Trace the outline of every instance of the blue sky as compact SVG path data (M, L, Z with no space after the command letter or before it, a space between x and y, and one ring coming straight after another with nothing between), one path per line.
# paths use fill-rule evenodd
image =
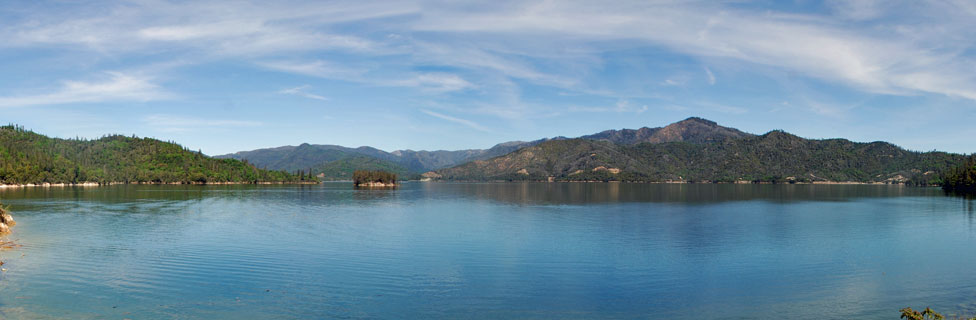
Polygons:
M391 2L257 1L47 1L0 2L0 121L20 124L39 132L60 137L97 137L109 133L155 137L213 154L304 143L374 146L385 150L485 148L499 142L557 136L577 136L615 128L656 127L696 115L756 134L779 128L808 138L847 138L857 141L886 140L910 149L976 153L976 39L976 3L969 1L528 1L465 3L450 1Z

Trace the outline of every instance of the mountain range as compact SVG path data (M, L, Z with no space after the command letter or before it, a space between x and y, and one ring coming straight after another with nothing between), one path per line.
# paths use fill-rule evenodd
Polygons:
M352 148L334 145L314 145L305 143L298 146L287 146L238 152L233 154L219 155L214 158L221 158L245 160L261 168L290 171L309 170L327 180L345 179L350 178L353 170L382 170L395 172L404 177L414 176L427 171L445 168L476 160L482 160L504 155L525 147L532 146L552 139L542 139L528 142L516 141L501 143L487 149L472 149L453 151L442 150L430 151L399 150L388 152L367 146Z
M663 127L609 130L576 138L556 137L525 142L519 141L501 143L488 149L473 149L454 151L422 151L402 150L387 152L371 147L350 148L332 145L300 145L240 152L217 157L245 160L262 168L292 171L309 169L326 180L349 179L353 170L361 169L393 171L405 177L416 178L422 173L424 179L460 180L651 181L767 181L771 182L838 181L918 183L938 183L939 173L964 161L963 155L940 152L911 152L886 142L859 143L843 139L806 139L779 130L758 135L719 125L714 121L693 117Z

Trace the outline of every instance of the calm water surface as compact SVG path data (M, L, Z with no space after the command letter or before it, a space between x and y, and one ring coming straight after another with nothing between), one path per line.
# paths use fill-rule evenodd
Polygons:
M10 239L22 244L22 248L0 252L6 270L0 277L0 319L140 319L491 318L598 318L821 319L825 318L896 319L900 308L930 306L947 314L976 315L976 202L942 195L940 190L883 186L577 184L486 184L408 183L398 190L352 190L348 184L325 184L321 186L132 186L0 190L0 199L11 207L18 222Z

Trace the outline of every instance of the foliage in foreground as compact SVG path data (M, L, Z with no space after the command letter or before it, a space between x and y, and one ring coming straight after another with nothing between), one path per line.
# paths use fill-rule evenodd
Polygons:
M149 138L140 138L117 135L106 136L96 140L52 138L26 130L22 127L10 125L0 127L0 184L83 183L87 182L102 183L202 183L229 182L296 182L302 180L297 176L286 172L262 170L242 161L230 159L215 159L176 144Z
M358 185L372 183L380 183L387 184L396 183L397 179L397 175L393 173L381 171L360 170L356 170L353 174L353 179L354 185Z
M915 320L943 320L946 318L941 314L936 312L928 307L921 311L916 311L909 307L898 310L902 313L900 319ZM976 318L965 318L959 317L958 319L976 320Z
M963 164L947 171L943 178L944 182L942 188L946 191L950 192L976 194L976 155L971 155Z

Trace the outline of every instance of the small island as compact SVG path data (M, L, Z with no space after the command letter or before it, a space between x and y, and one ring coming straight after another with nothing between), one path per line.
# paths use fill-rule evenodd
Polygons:
M355 188L395 188L397 185L397 174L383 171L359 170L353 171L353 182Z

